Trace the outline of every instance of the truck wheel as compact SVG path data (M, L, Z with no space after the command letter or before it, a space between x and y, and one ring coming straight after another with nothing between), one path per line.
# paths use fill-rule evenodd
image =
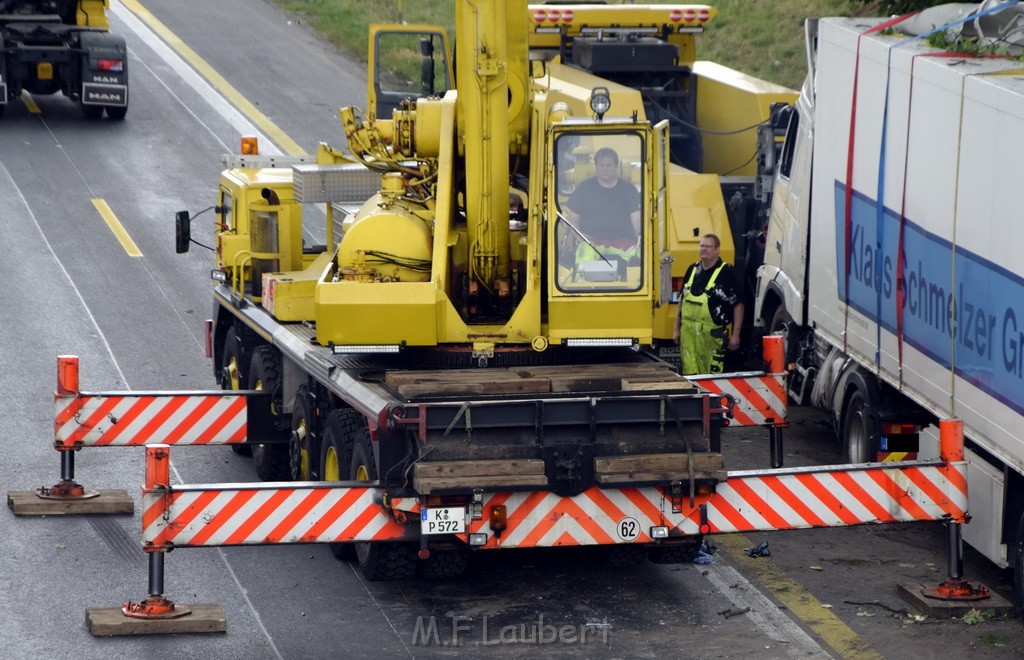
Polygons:
M319 464L319 474L321 479L325 481L340 481L344 479L343 474L347 476L350 459L351 447L347 442L348 418L352 416L352 411L343 409L337 409L330 412L325 421L324 432ZM356 558L354 545L350 543L329 543L329 548L336 559L343 560L351 560Z
M792 318L786 310L784 306L780 305L774 312L769 328L768 334L780 334L783 338L783 344L784 358L787 364L793 361L791 341L791 330Z
M842 440L848 463L863 463L876 461L880 445L880 436L878 426L872 414L871 408L867 403L864 393L859 389L855 389L850 396L843 413L842 434Z
M223 390L241 390L245 381L241 366L240 352L236 337L233 331L230 329L224 343L220 381ZM246 456L251 455L251 446L247 444L232 444L231 448L234 453Z
M602 546L597 548L599 553L600 563L604 568L620 569L633 567L646 562L648 555L648 551L646 545L636 544L622 544L624 545Z
M380 542L355 543L356 557L363 576L369 581L379 581L409 578L414 576L417 568L417 550L414 544L400 542L380 543ZM378 477L368 430L365 424L361 421L352 437L353 441L349 477L353 481L374 481Z
M468 550L456 548L447 548L443 549L432 549L428 558L419 562L419 573L421 577L428 579L449 579L458 577L464 574L467 568L470 554Z
M109 119L114 120L122 120L125 118L127 111L127 106L105 106L106 113Z
M313 444L313 411L309 398L309 391L307 385L302 385L297 388L292 416L291 431L289 446L289 469L291 480L306 481L310 479L310 448Z
M84 117L89 120L99 120L102 116L104 108L98 105L89 105L81 104L81 110Z
M657 564L679 564L690 563L699 555L703 541L703 535L697 535L683 538L681 542L669 544L661 544L648 546L648 557L651 562Z
M253 353L249 376L249 389L273 392L271 401L278 401L281 388L281 373L280 359L276 350L269 346L259 346ZM287 480L290 476L290 468L288 452L288 444L266 444L260 443L252 446L252 455L257 475L264 481L276 481ZM282 421L280 411L275 409L278 405L271 402L271 412L275 421L275 427L272 432L274 437L280 436L283 441L288 437L284 430L276 427Z

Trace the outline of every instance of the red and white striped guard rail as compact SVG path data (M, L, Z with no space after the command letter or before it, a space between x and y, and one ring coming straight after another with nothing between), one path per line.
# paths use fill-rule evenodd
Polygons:
M651 527L669 526L672 536L938 520L965 521L967 504L966 462L947 462L935 461L824 467L732 473L710 496L678 497L659 487L591 489L569 498L542 491L483 494L482 519L468 521L467 533L487 533L486 549L652 542ZM152 551L168 547L392 540L417 537L415 506L409 506L410 499L396 500L390 509L383 507L380 487L329 487L317 482L248 485L167 486L166 476L148 464L169 460L169 447L150 447L147 451L147 485L144 490L143 541ZM498 536L490 528L488 511L497 504L507 507L507 528Z
M80 394L70 398L56 396L54 428L55 444L58 448L167 444L176 445L233 444L245 441L247 433L247 401L245 396L213 392L182 394L167 393L111 394Z

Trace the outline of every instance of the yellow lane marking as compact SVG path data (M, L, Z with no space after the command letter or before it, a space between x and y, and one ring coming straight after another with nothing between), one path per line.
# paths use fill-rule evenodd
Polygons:
M824 642L844 659L868 660L881 660L882 656L863 640L837 616L798 583L788 576L768 557L750 558L742 550L755 546L745 536L734 534L714 537L714 543L727 552L732 561L750 572L756 572L758 580L769 590L776 599L801 620Z
M129 256L136 257L144 256L140 250L116 217L105 201L101 199L92 199L92 203Z
M305 151L229 83L212 67L136 0L121 0L121 4L131 11L183 58L187 61L213 86L217 89L240 111L282 149L289 155L297 156L306 155Z
M41 114L41 110L32 97L26 90L22 90L21 95L22 100L25 105L31 113L37 114Z

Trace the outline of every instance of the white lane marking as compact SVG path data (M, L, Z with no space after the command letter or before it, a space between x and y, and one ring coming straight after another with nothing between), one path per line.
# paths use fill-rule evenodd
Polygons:
M119 2L111 2L111 11L127 28L133 32L169 66L180 78L209 103L214 110L242 135L255 135L259 138L261 154L269 155L282 155L281 150L263 133L204 79L182 58L174 51L154 32ZM155 78L166 88L171 89L153 73Z
M739 616L745 616L770 639L780 644L779 648L787 657L829 659L833 657L733 567L717 564L710 564L697 567L722 595L733 603L733 607L741 609L747 607L749 611Z

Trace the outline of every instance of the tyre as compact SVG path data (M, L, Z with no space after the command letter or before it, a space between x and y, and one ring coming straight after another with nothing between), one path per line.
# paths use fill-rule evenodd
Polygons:
M355 543L356 558L364 578L370 581L379 581L409 578L414 576L417 568L417 549L414 544L401 542L380 543ZM354 481L375 481L378 476L368 430L364 420L360 419L353 429L352 442L352 451L349 466L349 480Z
M224 345L219 380L223 390L241 390L245 380L242 368L239 344L233 330L229 330ZM232 444L231 448L234 453L246 456L251 455L251 446L247 444Z
M270 391L272 395L271 410L274 428L269 431L272 436L286 441L290 432L286 428L280 409L281 377L280 357L277 351L269 346L259 346L253 353L249 372L248 387L253 390ZM288 451L289 446L287 441L280 444L254 444L251 449L253 460L257 475L264 481L280 481L290 479L290 465Z
M637 544L625 544L621 545L603 546L598 548L600 565L606 568L621 569L633 567L646 562L648 555L648 550L645 545Z
M353 413L349 410L338 409L330 412L325 421L324 430L318 466L320 478L325 481L343 481L347 476L351 450L351 445L348 433L349 419ZM343 560L352 560L356 558L355 547L350 543L330 543L329 548L336 559Z
M880 433L871 407L868 403L863 391L858 388L852 392L844 408L841 438L848 463L863 463L876 461L880 445Z
M703 535L697 535L682 539L682 542L667 544L652 545L648 547L648 557L651 562L657 564L678 564L691 563L699 554L703 540Z
M307 385L302 385L296 390L295 401L291 421L291 431L289 445L289 470L291 480L307 481L311 478L310 465L310 448L315 445L314 440L313 408L310 399L309 391Z
M449 579L458 577L464 574L467 568L470 554L468 549L451 548L432 549L428 558L419 562L419 573L421 577L428 579Z
M106 113L109 119L114 120L122 120L125 118L127 111L127 106L105 106Z
M784 306L780 305L775 311L772 317L769 327L768 334L772 335L777 334L783 336L783 353L786 363L792 362L791 327L793 321L792 318L786 310Z

